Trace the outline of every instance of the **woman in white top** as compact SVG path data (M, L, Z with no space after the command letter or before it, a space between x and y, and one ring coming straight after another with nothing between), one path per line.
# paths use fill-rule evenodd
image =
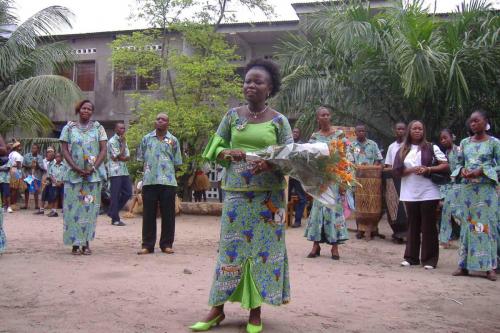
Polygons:
M20 153L21 149L21 143L17 141L12 144L11 154L10 152L9 157L9 162L11 167L10 182L10 201L11 207L16 205L18 198L18 192L24 190L25 186L22 175L22 166L24 158Z
M401 177L401 185L400 200L404 202L408 216L409 228L404 260L400 265L405 266L422 264L427 269L432 269L436 267L439 255L439 249L436 211L440 198L439 187L431 181L430 174L449 171L446 157L438 147L427 142L424 124L420 121L414 120L409 124L405 139L395 159L393 169L394 176ZM438 161L438 165L432 166L434 159Z

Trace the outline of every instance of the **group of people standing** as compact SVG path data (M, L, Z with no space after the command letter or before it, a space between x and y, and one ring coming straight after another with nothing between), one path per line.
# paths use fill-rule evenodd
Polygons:
M220 237L209 300L211 308L205 318L190 327L193 331L207 331L225 320L224 306L227 301L237 302L250 311L246 331L256 333L263 331L261 304L281 305L290 302L290 284L288 258L285 242L285 179L282 173L265 160L247 161L246 154L272 145L299 142L301 133L292 129L286 117L268 105L266 101L280 90L281 81L279 69L274 62L257 58L247 64L243 88L247 104L228 110L203 153L204 158L225 167L222 188L224 195ZM393 239L400 240L407 238L403 266L422 265L429 270L437 267L439 251L438 221L436 211L440 200L445 199L440 231L442 242L448 244L452 233L451 218L460 223L459 269L452 275L466 275L473 271L485 271L489 280L495 280L500 230L497 187L500 168L500 141L487 133L488 119L482 111L475 111L467 122L472 135L462 141L459 147L454 146L450 130L441 132L440 141L446 152L426 140L425 124L419 121L395 124L397 140L389 148L384 164L392 170L408 225L408 230L394 230ZM62 154L68 169L64 174L64 244L72 246L72 254L91 254L89 243L94 237L96 220L99 213L101 187L104 180L110 178L112 199L116 200L108 212L114 225L122 225L118 213L131 194L131 185L125 163L130 157L124 134L125 126L117 123L114 136L108 141L104 128L96 121L90 120L95 106L86 99L76 106L77 121L68 122L61 134ZM156 118L154 130L144 136L137 150L137 158L144 163L142 248L137 254L146 255L154 252L156 243L156 215L159 207L162 228L159 244L161 251L168 254L174 253L176 168L182 164L181 149L177 138L168 131L170 118L161 112ZM314 244L308 258L319 257L322 243L331 244L331 259L340 260L338 245L348 240L344 206L351 194L338 186L330 186L337 199L336 207L327 207L314 200L304 236ZM383 157L375 142L367 138L365 125L356 125L356 140L349 142L342 131L335 130L331 123L333 111L328 105L317 108L318 131L311 136L310 142L329 142L334 139L342 139L350 159L357 165L383 164ZM448 184L440 191L433 176L450 173L455 182ZM5 143L0 138L0 157L6 154ZM0 212L0 249L4 239ZM300 227L300 211L294 226ZM358 238L367 237L359 229Z
M445 248L449 246L453 221L460 223L459 268L453 275L466 275L474 271L486 272L487 279L496 280L497 257L500 231L497 187L500 168L500 141L487 133L488 119L482 111L472 112L467 125L472 133L458 147L453 144L452 135L448 129L440 133L440 142L444 150L428 142L423 122L415 120L406 125L403 121L395 124L396 141L390 145L385 160L375 142L367 138L365 125L356 126L356 139L352 142L346 141L344 133L335 130L331 123L332 110L327 105L317 108L318 131L312 135L310 141L328 142L341 137L353 163L359 165L386 165L397 191L396 205L399 209L391 222L394 242L406 244L402 266L422 265L427 269L434 269L438 262L440 237ZM245 154L274 144L301 143L299 129L292 131L286 118L266 104L267 99L275 94L280 86L279 72L275 64L266 60L254 60L247 65L243 91L248 104L229 110L205 150L204 157L227 167L227 173L222 185L225 195L221 224L220 242L209 302L212 308L203 320L189 327L194 331L206 331L219 324L225 319L224 306L227 301L240 302L243 308L250 310L246 332L262 332L261 304L281 305L290 302L290 290L287 253L284 244L283 222L278 211L284 208L283 175L273 169L272 165L264 161L248 163L245 159ZM308 258L317 258L320 254L320 243L331 244L331 259L339 260L338 246L348 239L343 202L351 195L337 186L332 186L332 191L337 194L337 206L328 208L314 200L305 231L306 238L314 243ZM306 202L299 184L291 179L290 186L299 198L293 227L300 227L303 210ZM453 180L439 188L437 179L451 174ZM440 230L438 234L438 207L442 200L443 205ZM366 237L363 230L358 229L357 238Z
M48 217L58 217L57 206L61 205L61 201L63 197L63 184L62 177L65 171L65 166L61 154L55 151L54 147L47 147L45 155L43 155L38 144L33 144L30 152L23 155L21 153L22 147L20 142L14 140L13 142L6 145L6 151L4 155L0 156L0 190L2 202L2 208L3 212L13 213L17 208L17 204L20 194L24 193L24 205L19 209L29 209L29 194L33 194L35 206L35 214L43 215L47 206L50 210Z

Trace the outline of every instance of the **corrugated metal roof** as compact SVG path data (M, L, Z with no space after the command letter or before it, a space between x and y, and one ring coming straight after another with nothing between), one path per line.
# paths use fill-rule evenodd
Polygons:
M299 20L269 20L271 21L242 22L224 23L219 27L223 28L253 26L264 26L283 25L298 24ZM74 33L60 34L55 37L66 37L64 38L83 36L95 36L99 35L120 34L124 34L136 32L141 31L149 30L151 28L146 28L142 29L136 29L114 30L104 31L81 33Z

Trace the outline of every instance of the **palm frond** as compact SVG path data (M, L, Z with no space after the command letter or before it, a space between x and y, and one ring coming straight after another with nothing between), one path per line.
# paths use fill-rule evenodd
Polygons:
M48 111L58 106L66 106L73 105L76 101L82 97L80 90L73 82L61 76L53 75L42 75L34 77L27 78L9 86L4 91L0 92L0 118L4 123L2 127L12 123L18 125L23 125L24 129L34 132L51 129L51 123L47 115Z
M51 41L51 36L57 29L65 27L72 27L69 18L72 14L67 8L58 6L52 6L39 11L27 20L22 23L18 28L14 30L8 40L0 48L0 78L4 79L8 77L11 70L17 68L27 54L31 53L36 48L41 36L45 37L43 42L47 43Z

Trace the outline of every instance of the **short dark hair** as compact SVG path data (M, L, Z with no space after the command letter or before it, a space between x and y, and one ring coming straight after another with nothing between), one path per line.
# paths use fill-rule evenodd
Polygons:
M476 108L476 110L475 108L471 114L472 115L473 113L477 113L481 115L481 117L483 117L487 123L488 121L489 123L489 118L487 112L485 110L480 108Z
M401 124L405 126L406 127L407 126L406 122L402 121L397 121L394 125L394 127L398 127L396 126Z
M320 109L326 109L331 115L333 112L333 107L329 105L325 104L322 104L318 106L316 110L316 115L318 115Z
M123 121L117 121L115 124L115 129L117 125L122 124L120 125L125 125L125 122Z
M92 111L96 110L95 109L95 107L92 101L88 100L89 99L84 99L77 103L75 107L75 114L78 114L81 108L85 103L89 103L92 107Z
M269 75L271 79L272 89L270 96L271 97L275 96L279 91L281 87L281 76L279 66L273 61L261 58L257 58L252 60L246 65L245 70L245 75L252 69L257 68L261 68L265 70Z
M443 132L448 133L449 136L453 138L454 135L452 131L448 128L445 128L441 130L440 133L441 135Z

